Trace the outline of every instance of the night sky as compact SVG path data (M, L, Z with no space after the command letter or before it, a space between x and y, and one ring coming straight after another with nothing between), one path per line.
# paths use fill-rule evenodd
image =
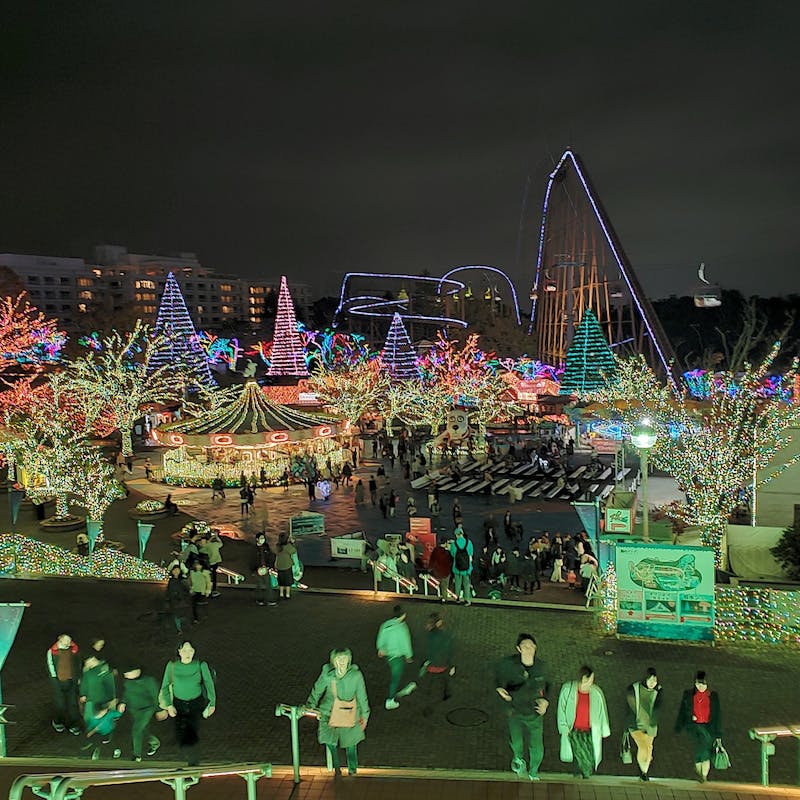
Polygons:
M467 262L505 267L527 297L546 176L566 146L579 151L647 292L654 297L686 293L696 281L694 265L704 259L709 277L726 287L764 295L798 292L799 127L797 42L800 4L792 2L480 2L207 2L17 3L0 30L0 251L88 257L94 243L121 243L133 252L194 251L209 267L246 276L288 275L333 293L346 270L440 273Z

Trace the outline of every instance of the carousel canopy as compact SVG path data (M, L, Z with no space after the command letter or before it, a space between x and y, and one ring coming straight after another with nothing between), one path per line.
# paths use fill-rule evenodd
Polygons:
M196 418L183 420L159 427L154 431L156 439L163 444L173 446L188 445L209 447L273 445L322 437L332 437L340 433L346 433L349 426L348 422L326 415L294 410L270 401L255 381L249 381L244 385L241 395L232 403Z

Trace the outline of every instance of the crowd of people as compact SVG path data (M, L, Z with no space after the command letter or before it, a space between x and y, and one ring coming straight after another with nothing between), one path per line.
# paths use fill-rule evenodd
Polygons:
M181 638L174 658L167 662L160 685L155 677L144 674L141 662L132 660L116 666L107 661L105 638L94 637L88 655L82 656L78 646L68 633L59 635L46 654L46 666L53 690L54 704L53 729L58 733L67 732L85 740L81 748L94 760L107 756L119 759L123 753L118 727L120 719L129 719L130 759L140 763L144 756L154 756L160 747L160 740L150 729L153 722L173 718L175 739L183 757L190 766L199 764L199 737L200 721L211 716L216 711L216 691L213 671L208 663L197 658L196 650L190 641Z
M551 677L545 662L539 657L537 640L531 633L519 633L514 652L496 662L492 677L499 710L507 726L512 772L537 782L544 755L543 728L551 703ZM387 712L399 708L400 701L420 689L422 714L429 717L437 703L446 702L453 694L453 678L456 674L455 643L440 614L429 614L422 657L416 660L405 609L396 604L391 617L380 626L376 640L377 656L386 662L389 680L384 707ZM371 712L363 672L353 663L350 649L334 649L309 694L303 710L312 710L319 720L318 739L329 750L336 775L341 775L338 749L345 749L349 775L357 773L357 745L364 740ZM563 682L555 700L555 722L560 739L559 759L571 765L575 777L588 778L597 771L603 757L603 741L611 736L611 721L603 690L596 684L594 668L583 664L574 678ZM636 749L635 760L640 780L649 782L654 746L664 708L664 691L655 668L650 667L626 688L625 707L620 709L620 753L623 763L634 763L632 742ZM696 672L692 686L684 691L677 708L674 731L688 733L697 781L707 781L715 752L723 752L719 694L710 689L705 671ZM416 663L412 680L406 681L407 668Z

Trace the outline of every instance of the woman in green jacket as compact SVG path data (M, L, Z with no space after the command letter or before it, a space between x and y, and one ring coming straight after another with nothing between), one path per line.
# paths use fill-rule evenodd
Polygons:
M177 649L179 659L170 661L166 666L159 695L159 704L175 721L176 740L180 749L185 753L189 766L196 766L199 761L197 748L200 719L209 717L215 712L216 695L213 677L208 664L204 661L195 660L196 651L191 642L185 640Z
M331 652L329 663L323 666L319 676L306 701L306 706L317 710L319 720L318 741L328 748L336 776L340 775L338 747L343 747L346 751L349 775L355 775L357 768L357 744L365 739L364 733L370 713L364 678L358 666L352 664L352 655L350 649L336 649ZM356 701L355 721L351 727L333 727L329 724L334 703L337 698L343 701Z

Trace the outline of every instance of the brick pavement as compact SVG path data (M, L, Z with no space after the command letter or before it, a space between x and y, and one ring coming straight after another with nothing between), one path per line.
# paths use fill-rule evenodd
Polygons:
M422 717L414 694L394 713L381 708L388 679L386 668L373 654L376 628L390 613L391 601L318 594L301 594L275 608L257 608L250 591L229 589L209 607L207 618L191 632L201 655L218 669L219 711L203 728L206 758L229 761L268 760L277 764L290 763L289 720L273 717L278 702L302 704L331 647L349 645L364 673L373 709L366 742L360 747L360 759L366 766L506 770L510 759L502 722L496 713L490 666L494 659L512 650L517 631L529 630L539 638L541 657L547 661L554 684L572 678L580 664L588 661L595 669L599 685L606 691L614 735L606 743L602 773L631 775L617 757L625 685L654 663L667 692L662 731L657 741L654 776L691 777L690 744L670 732L682 689L690 683L694 669L705 668L721 696L726 744L734 760L729 779L755 781L759 776L758 747L745 736L751 725L800 720L797 692L800 664L792 647L710 646L609 639L596 634L591 614L498 606L446 607L443 613L457 640L459 669L453 699L430 718ZM153 607L162 586L113 582L56 580L40 581L0 580L0 601L31 601L3 674L4 698L18 707L11 714L18 724L7 730L11 755L77 756L79 740L49 728L50 700L44 665L44 652L61 630L71 631L80 644L97 632L106 636L112 663L139 654L148 670L160 677L175 640L175 633L140 615ZM789 783L795 779L796 744L782 741L771 765L775 783ZM300 729L302 761L310 766L324 763L312 721L303 720ZM561 772L553 708L545 722L545 772ZM409 620L419 651L420 635L428 612L442 607L432 602L409 602ZM161 758L177 758L168 723L163 723ZM460 717L469 727L451 724Z

